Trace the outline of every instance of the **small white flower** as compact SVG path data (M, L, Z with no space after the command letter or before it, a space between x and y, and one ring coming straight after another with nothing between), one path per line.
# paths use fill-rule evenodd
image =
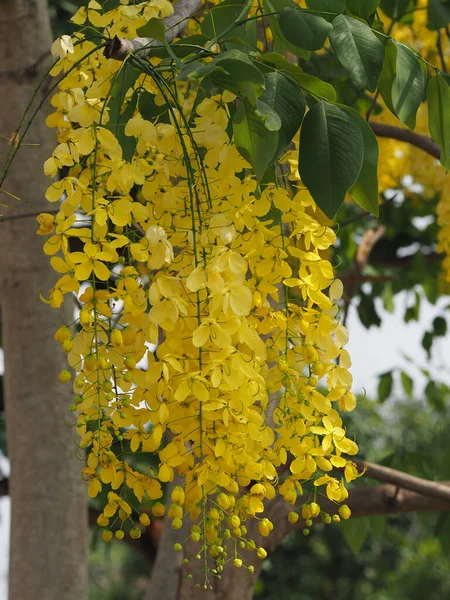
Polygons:
M51 47L51 52L54 57L59 56L59 58L63 58L69 53L74 53L74 49L72 40L69 35L62 35L54 41Z

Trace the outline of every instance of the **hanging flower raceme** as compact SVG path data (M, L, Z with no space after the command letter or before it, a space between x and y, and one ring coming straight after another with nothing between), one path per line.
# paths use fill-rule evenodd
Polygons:
M348 497L343 479L352 480L358 473L347 457L357 453L356 444L347 436L338 410L354 409L346 331L339 321L337 304L343 289L324 253L335 241L335 234L315 216L316 206L294 172L260 190L252 170L237 149L227 126L237 97L227 91L194 104L195 89L155 70L158 60L119 63L106 58L78 33L70 46L66 39L53 73L66 72L52 101L55 110L47 122L57 129L58 145L45 165L46 174L62 178L49 186L48 201L60 202L57 217L39 216L39 235L51 235L44 247L60 277L47 301L57 309L66 294L78 294L80 305L75 330L65 324L55 336L67 353L69 365L77 372L74 378L76 425L88 462L83 472L91 498L106 490L108 500L99 519L105 538L141 535L139 525L149 525L146 504L157 517L162 515L162 485L177 478L168 513L176 530L186 518L193 520L190 537L201 544L201 553L214 559L219 573L227 559L226 539L244 542L247 519L258 518L260 536L268 536L273 524L263 516L265 502L280 494L292 506L301 495L308 524L321 514L320 493L339 504ZM162 0L122 5L104 14L95 1L77 13L74 23L89 22L114 33L132 37L149 16L166 16L172 9L170 3ZM251 539L243 544L263 559L267 553ZM154 453L158 460L143 467L140 453ZM150 117L148 105L158 108ZM243 565L236 555L235 566Z

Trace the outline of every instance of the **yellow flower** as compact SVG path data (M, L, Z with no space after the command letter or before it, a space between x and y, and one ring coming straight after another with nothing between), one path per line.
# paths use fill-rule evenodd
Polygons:
M102 281L108 280L110 276L110 271L102 261L111 261L112 257L110 253L103 251L96 245L89 242L84 245L83 252L74 252L69 255L72 262L76 265L75 270L75 277L80 281L87 281L93 271L95 276Z
M51 47L51 52L53 56L63 58L69 53L73 54L74 50L73 43L71 37L67 35L62 35L54 41Z
M53 232L54 228L54 217L50 214L46 213L42 213L37 217L37 221L39 225L39 228L37 232L38 235L47 235Z

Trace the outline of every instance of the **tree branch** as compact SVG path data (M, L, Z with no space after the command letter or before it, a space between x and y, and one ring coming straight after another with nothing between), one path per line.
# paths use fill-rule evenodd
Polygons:
M369 121L369 124L376 135L376 136L399 140L410 144L424 151L437 159L440 159L440 149L438 145L434 143L432 139L426 136L401 127L384 124L373 121Z
M366 461L357 459L352 459L362 472L366 468L365 477L386 483L393 484L406 490L410 490L428 497L450 502L450 486L442 482L431 481L408 474L401 471Z
M402 489L394 485L384 485L375 487L355 488L350 490L349 497L346 503L352 511L352 518L380 515L388 515L402 513L436 511L450 511L450 501L434 498L408 490ZM279 498L267 507L266 515L274 524L274 528L265 546L268 550L273 551L290 532L296 529L305 527L304 519L300 518L294 526L288 522L287 515L293 508L286 504L283 499ZM323 496L318 502L324 512L335 513L338 506ZM298 505L310 501L309 495L298 499Z
M104 55L115 60L123 61L127 55L142 48L138 55L143 58L151 54L152 47L162 45L157 40L150 38L142 38L138 37L130 40L116 36L106 44L104 51ZM167 43L171 43L185 28L187 24L187 20L194 15L201 5L202 0L178 0L174 7L174 13L170 16L163 19L166 30L165 36Z

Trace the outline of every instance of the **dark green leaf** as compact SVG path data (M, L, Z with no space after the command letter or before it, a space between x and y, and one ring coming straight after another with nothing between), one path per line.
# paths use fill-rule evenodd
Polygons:
M282 35L291 43L298 47L311 51L323 49L322 48L332 28L331 24L321 17L312 14L300 9L294 10L285 8L279 17L279 24Z
M380 403L383 403L390 395L392 391L393 383L393 378L392 371L384 373L380 376L378 386L378 399Z
M433 30L437 30L442 28L446 26L450 21L450 5L448 0L428 0L428 28Z
M248 20L248 21L232 30L233 37L230 38L225 44L226 49L239 49L247 53L257 48L258 19Z
M187 64L180 72L178 78L181 80L186 80L199 79L208 76L217 86L231 91L237 94L251 97L253 105L254 104L264 88L264 76L246 54L236 49L232 49L221 54L211 62L207 63L196 61Z
M277 132L267 130L264 124L264 119L256 114L253 108L247 100L243 100L240 104L233 118L233 127L235 143L240 153L252 166L255 172L257 179L261 180L266 170L273 161L278 147L278 136Z
M429 81L427 88L428 110L428 117L430 133L433 139L441 147L441 154L440 159L443 166L448 171L450 167L450 87L439 73Z
M265 90L259 99L270 106L281 119L281 127L278 134L278 147L275 156L275 160L282 155L298 130L302 123L306 107L306 103L301 91L297 84L289 78L280 72L276 72L265 75Z
M303 70L298 65L288 61L285 57L280 54L276 52L272 52L268 53L262 54L258 57L258 61L270 65L278 70L287 72L295 79L297 75L303 74Z
M289 42L282 34L277 16L269 16L267 19L274 38L273 45L273 49L277 52L281 54L288 50L300 58L307 60L310 56L310 52ZM286 9L298 10L298 6L291 0L263 0L263 7L267 13L281 13Z
M331 13L341 13L345 10L346 0L307 0L307 4L309 8L318 11L326 12Z
M347 0L347 9L351 11L354 14L367 20L376 10L381 0Z
M157 18L151 18L146 25L148 38L149 37L153 38L163 43L165 42L165 28L164 24L162 20Z
M392 88L396 73L397 45L390 39L385 46L384 62L379 84L381 95L386 105L391 112L395 114L392 98Z
M406 124L413 130L415 126L415 117L419 106L424 98L427 75L424 64L411 49L402 44L397 43L396 73L392 88L392 102L395 113L402 123Z
M367 536L369 528L367 517L355 519L351 518L345 521L341 521L340 526L342 532L345 540L354 554L357 554L361 548Z
M214 62L206 63L199 61L193 61L187 63L181 69L178 74L178 80L182 81L186 81L198 79L205 77L217 69L217 66Z
M377 216L379 215L378 177L377 178L379 152L377 139L371 128L363 117L357 112L349 107L341 106L351 117L360 130L363 139L364 151L364 157L362 166L357 180L348 192L361 207Z
M379 327L381 324L381 320L376 310L376 309L373 297L364 294L361 289L360 294L360 301L358 305L358 315L363 325L367 328L369 328L373 325Z
M413 386L413 380L403 371L401 371L401 380L403 388L406 394L409 398L412 398Z
M123 129L126 123L121 116L121 109L123 108L125 96L130 88L135 83L141 72L127 64L123 66L114 78L110 95L110 99L108 103L109 111L109 121L107 127L109 130L116 133L121 125Z
M254 88L255 96L259 97L263 90L264 86L264 75L244 53L238 50L234 49L221 54L211 64L215 64L220 70L212 73L212 79L227 89L236 93L241 93L247 95L249 85Z
M392 19L398 20L409 10L410 0L381 0L380 7L385 14Z
M301 131L299 166L301 178L319 207L329 218L333 218L344 201L346 194L358 178L363 164L364 156L363 138L360 129L351 116L336 105L324 102L319 102L309 110L305 118Z
M155 102L155 96L146 91L142 91L139 96L139 102L138 106L142 117L146 120L152 121L158 118L158 122L170 122L168 109L166 105L159 106Z
M430 352L433 342L433 336L432 332L426 331L422 339L422 346L426 351L429 358L430 356Z
M384 45L375 35L369 26L355 18L344 15L340 15L333 20L333 28L330 34L330 41L334 52L339 61L346 70L351 80L355 86L361 89L367 89L372 92L376 90L383 65L384 53Z
M202 34L211 39L215 39L223 34L228 30L225 37L228 39L234 36L237 28L231 26L237 21L246 18L250 7L249 2L243 2L243 0L225 0L212 8L207 12L201 26Z
M433 332L435 336L443 337L446 335L447 331L447 323L446 319L440 316L437 316L433 321Z
M335 103L336 100L336 93L334 89L330 84L319 79L311 75L304 73L300 67L286 60L284 57L277 53L267 53L258 57L259 61L274 66L279 70L288 73L300 86L302 88L314 96L319 99L325 99Z

